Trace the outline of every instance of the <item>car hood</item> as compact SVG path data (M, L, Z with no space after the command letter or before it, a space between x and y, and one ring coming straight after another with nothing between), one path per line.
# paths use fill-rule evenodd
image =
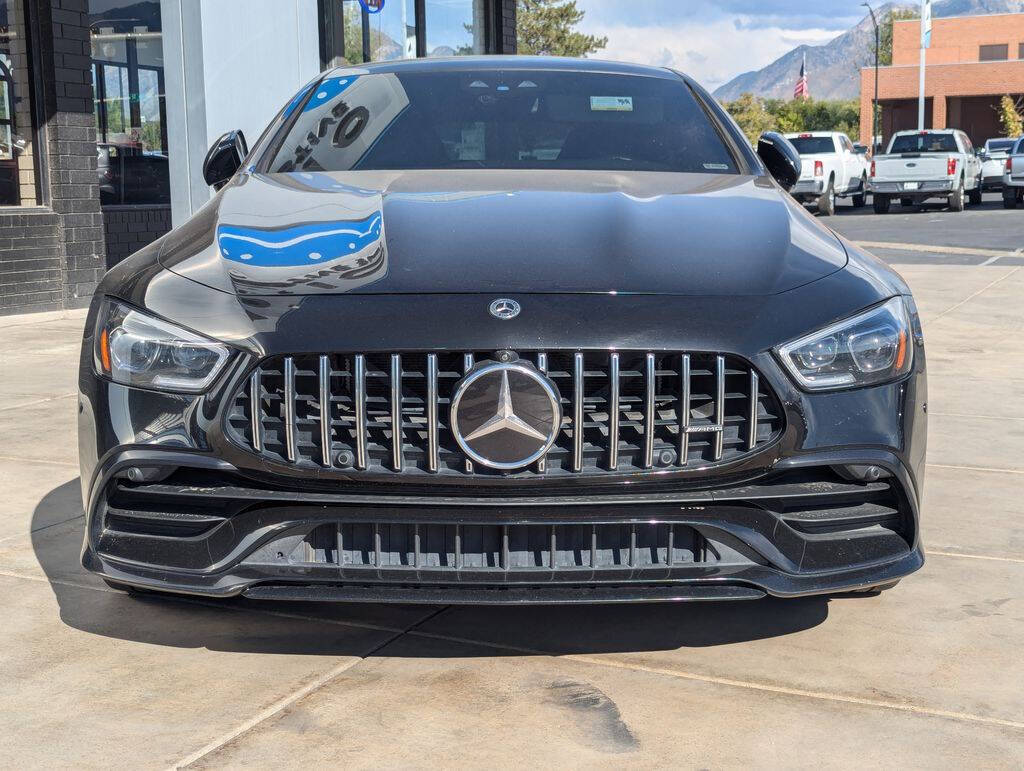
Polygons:
M821 278L844 267L848 258L842 244L769 179L751 176L656 173L460 170L450 171L242 174L186 223L165 237L158 256L163 267L206 286L240 295L488 293L622 293L706 296L778 294Z

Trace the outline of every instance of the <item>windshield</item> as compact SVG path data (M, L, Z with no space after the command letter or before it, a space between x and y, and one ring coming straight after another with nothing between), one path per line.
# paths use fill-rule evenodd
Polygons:
M682 80L613 74L519 70L509 71L487 70L476 72L462 70L333 76L321 82L311 94L269 166L273 172L405 169L540 169L639 170L710 173L737 173L736 162L708 115Z
M1012 139L1000 139L998 140L988 140L986 143L986 150L991 153L1007 153L1014 143L1016 141Z
M788 139L800 155L831 153L836 151L832 137L797 137Z
M903 153L934 152L959 152L954 135L949 133L937 133L925 132L914 134L900 135L895 137L889 152L895 154Z

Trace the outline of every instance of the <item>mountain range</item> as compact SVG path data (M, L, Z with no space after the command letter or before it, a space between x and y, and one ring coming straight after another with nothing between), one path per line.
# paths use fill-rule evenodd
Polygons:
M811 95L817 99L852 99L858 97L860 85L859 68L873 65L873 28L869 15L851 29L825 44L816 46L803 45L795 48L762 69L741 74L715 90L714 96L722 101L732 101L747 92L770 98L791 98L805 53ZM1001 13L1024 12L1024 0L937 0L933 5L933 17ZM919 3L889 2L876 9L876 16L881 19L894 9L918 9Z

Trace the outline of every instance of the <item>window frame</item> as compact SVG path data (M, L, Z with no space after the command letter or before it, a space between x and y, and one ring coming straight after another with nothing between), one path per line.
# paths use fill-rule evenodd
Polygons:
M41 56L36 40L40 39L38 13L36 4L27 0L7 0L11 4L21 4L24 21L26 58L26 73L29 125L24 134L31 137L35 195L35 203L23 203L19 195L18 202L13 204L0 204L0 212L11 213L28 208L48 206L50 201L48 174L47 154L44 148L46 141L45 125L43 109L43 92L40 74L43 70ZM12 139L18 125L14 104L16 97L16 86L12 72L9 82L11 98L11 112L9 120L3 121L11 126ZM16 155L13 159L16 183L20 189L18 181L20 169Z
M995 43L993 44L979 44L979 62L1000 61L1009 61L1009 43ZM1001 50L1003 54L1002 56L985 57L986 48L990 51Z

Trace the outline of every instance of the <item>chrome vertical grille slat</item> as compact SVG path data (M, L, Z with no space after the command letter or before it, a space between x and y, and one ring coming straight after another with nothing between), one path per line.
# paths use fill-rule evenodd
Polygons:
M643 425L644 429L643 452L643 468L653 468L655 421L656 374L654 354L649 353L645 355L644 376L644 389L645 387Z
M751 370L750 375L748 428L747 449L752 451L756 446L757 441L758 423L759 385L759 374L755 371Z
M679 461L680 465L686 465L689 455L689 429L691 417L690 410L691 388L691 362L689 354L682 354L680 364L680 407L678 411L679 419Z
M547 373L548 369L548 361L546 352L538 352L536 355L537 369L542 373ZM537 462L536 466L537 472L543 474L546 470L546 457L541 457Z
M321 355L319 361L318 379L319 385L320 425L321 459L324 467L332 467L331 417L331 390L330 386L331 368L329 356Z
M286 444L286 458L292 464L297 461L296 446L295 386L295 367L293 357L286 357L284 364L284 416Z
M572 405L573 409L572 426L573 447L572 452L572 471L577 472L582 471L584 436L584 380L585 374L583 352L576 352L573 357L573 390Z
M355 433L355 467L364 471L367 467L366 409L366 368L365 355L359 353L354 357L353 376L354 381L353 390Z
M724 430L725 416L724 412L725 386L725 361L723 355L716 356L715 383L716 392L715 403L715 411L716 429L714 433L714 461L719 461L723 453Z
M257 366L250 376L249 385L249 397L250 411L249 420L252 439L252 449L257 453L263 453L263 436L262 417L263 413L262 400L261 369Z
M432 473L437 473L439 466L438 454L439 450L438 397L438 359L437 354L432 353L427 355L426 375L427 379L426 397L427 427L428 436L427 453L427 469Z
M620 354L612 353L609 358L609 415L608 448L609 458L608 462L609 470L615 471L618 466L618 459L620 434L619 430L620 414Z
M392 436L391 440L392 448L392 469L401 473L403 467L402 386L402 366L400 354L392 354L390 358L390 413Z
M478 363L497 359L494 351L464 351L294 354L266 357L241 381L235 401L228 409L225 428L231 441L271 462L341 472L532 477L584 474L634 473L646 470L701 468L734 461L774 443L784 428L784 410L763 375L738 356L719 353L639 350L613 351L548 350L541 352L516 352L521 360L545 373L561 397L563 417L560 430L545 458L525 468L504 472L469 463L452 435L448 405L461 378Z

